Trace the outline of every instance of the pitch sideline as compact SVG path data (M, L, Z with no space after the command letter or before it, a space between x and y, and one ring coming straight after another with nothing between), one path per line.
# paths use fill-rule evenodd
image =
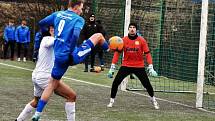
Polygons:
M91 85L103 87L110 88L112 87L100 84L93 83L82 80L80 80L76 79L63 76L64 79L71 80L78 82L79 82ZM158 98L156 97L157 100L166 102L174 104L179 105L190 108L196 109L195 107L181 103L167 100L166 99ZM13 65L2 63L0 63L0 65L11 67L23 70L30 71L34 71L31 69L26 68ZM140 93L137 92L123 91L126 92L142 96L147 97L148 97L150 96ZM215 114L215 112L211 111L209 111L205 109L200 108L199 110L201 111Z

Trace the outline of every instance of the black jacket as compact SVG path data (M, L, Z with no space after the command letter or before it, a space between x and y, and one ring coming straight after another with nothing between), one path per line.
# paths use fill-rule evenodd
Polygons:
M104 36L105 36L105 32L101 24L100 24L96 22L88 22L87 24L86 22L81 32L80 36L79 45L82 43L84 42L82 41L89 39L93 34L98 33L102 33L103 35Z

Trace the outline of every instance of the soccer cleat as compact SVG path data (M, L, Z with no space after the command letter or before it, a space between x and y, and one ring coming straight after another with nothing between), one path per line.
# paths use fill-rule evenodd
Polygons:
M113 105L114 104L110 102L107 106L109 108L111 108Z
M151 102L155 109L158 110L160 108L158 102L154 99L152 100L151 101Z
M85 69L84 72L88 72L88 69Z
M24 57L23 60L23 62L26 62L26 57Z
M91 67L90 72L95 72L94 68L92 68Z
M101 71L104 71L104 65L99 66L101 67Z
M22 60L19 58L16 60L19 62Z
M33 115L32 120L33 121L39 121L40 117L39 115Z
M112 98L110 98L110 103L106 106L109 108L113 107L114 99Z

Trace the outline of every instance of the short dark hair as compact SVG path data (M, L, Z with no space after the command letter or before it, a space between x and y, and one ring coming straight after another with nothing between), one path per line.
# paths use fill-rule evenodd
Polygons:
M50 32L48 31L50 31L50 27L55 27L52 25L50 25L47 29L46 31L42 32L42 37L49 36L51 36Z
M131 23L130 22L129 27L131 26L135 26L136 29L138 29L137 24L135 23Z
M13 19L9 19L9 23L14 23L14 20Z
M84 0L69 0L69 4L68 7L72 7L72 8L76 6L77 5L81 5L79 4L84 3Z

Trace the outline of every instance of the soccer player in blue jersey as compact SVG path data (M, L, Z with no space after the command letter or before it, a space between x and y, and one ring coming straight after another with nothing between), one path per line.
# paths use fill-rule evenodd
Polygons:
M75 121L75 109L76 93L67 85L61 85L61 79L64 74L70 65L75 65L79 63L84 61L85 58L89 55L91 51L94 47L97 44L101 45L104 50L108 50L108 45L105 40L105 39L101 33L97 33L93 35L84 43L80 46L76 48L78 38L81 30L85 22L83 18L79 16L82 12L84 2L82 1L84 0L69 0L69 6L68 10L56 12L48 16L39 22L40 26L43 27L47 26L54 25L55 33L54 31L55 36L54 51L55 55L55 59L54 66L51 73L51 77L50 77L48 86L45 89L38 103L36 111L33 117L32 118L33 121L38 121L44 108L53 92L53 91L57 91L59 95L65 98L66 100L65 108L67 116L67 120L70 121Z

